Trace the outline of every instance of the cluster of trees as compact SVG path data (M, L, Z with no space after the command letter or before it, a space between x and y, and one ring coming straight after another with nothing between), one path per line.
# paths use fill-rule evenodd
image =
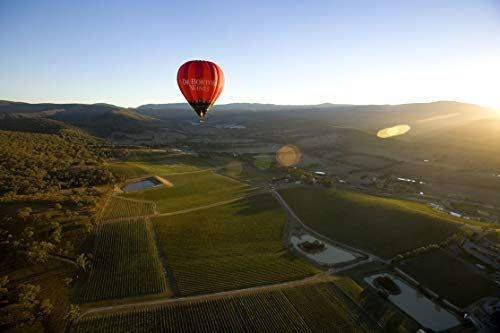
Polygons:
M108 184L115 181L113 174L103 166L102 159L110 154L110 150L101 149L98 141L75 130L66 130L58 134L47 134L0 131L0 178L0 195L9 196L34 194L41 191L45 192L80 187Z
M464 236L464 234L456 233L440 243L426 245L410 251L400 254L393 258L392 263L395 263L405 259L416 257L424 254L444 248L450 245L450 244L459 242Z
M0 328L19 327L32 324L37 320L44 320L52 311L53 305L49 299L41 299L39 294L41 290L40 286L27 283L23 283L13 288L7 288L9 281L8 275L0 278L0 304L3 304L0 308Z
M70 299L52 299L49 282L42 278L35 280L26 279L9 281L8 276L18 276L17 271L44 273L44 267L59 267L53 265L54 260L71 261L78 267L78 276L91 268L92 254L79 253L86 251L82 246L89 232L95 227L100 204L103 197L111 188L97 186L115 182L115 177L105 166L104 159L123 155L126 150L109 145L76 129L58 128L53 124L44 124L45 133L37 133L6 131L0 130L0 254L0 266L5 277L0 276L0 331L13 327L25 327L39 322L52 323L56 318L75 319L79 314L79 307L72 305L64 308ZM60 287L70 287L75 277L69 272ZM40 297L42 290L47 297Z
M71 240L65 240L63 232L64 225L71 224L73 229L84 227L84 232L90 232L95 226L95 217L100 194L91 189L84 190L73 190L74 193L57 198L53 201L43 201L44 206L36 211L27 206L17 209L16 213L6 214L0 217L0 249L6 258L13 257L18 259L20 255L29 262L34 264L45 263L50 255L74 257L78 254ZM8 210L9 204L2 205ZM14 205L18 206L20 202L14 202Z
M41 290L41 286L28 283L21 283L15 286L7 287L9 283L9 276L0 276L0 330L3 330L15 327L20 328L32 325L36 322L46 320L53 311L54 305L51 300L40 296ZM76 305L70 304L63 317L66 321L70 322L76 319L80 314L80 308Z
M301 168L295 167L286 167L285 170L286 174L285 178L289 179L293 181L301 181L305 183L310 185L315 184L320 184L326 187L331 187L333 182L331 178L326 175L322 176L316 175L312 172Z

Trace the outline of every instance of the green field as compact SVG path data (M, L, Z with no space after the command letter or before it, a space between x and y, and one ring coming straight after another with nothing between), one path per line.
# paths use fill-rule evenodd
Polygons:
M154 214L154 203L150 202L139 202L128 200L118 197L111 197L103 213L102 218L106 220L109 219L122 218L143 216L150 215Z
M180 292L184 295L207 293L275 283L302 278L314 274L315 270L301 260L291 257L284 245L281 234L284 223L284 214L277 202L267 193L229 204L183 214L154 218L153 221L168 263L172 270Z
M136 150L130 150L128 154L124 159L128 161L140 161L138 162L147 161L156 161L166 159L172 156L174 154L160 150L148 149L138 149Z
M251 188L245 184L214 173L210 171L175 175L166 177L174 186L169 188L163 187L137 192L122 194L122 196L130 198L152 201L157 201L160 213L167 213L206 205L240 197L248 193Z
M203 170L195 166L186 164L167 161L165 162L118 162L110 164L109 166L111 170L127 176L128 178L132 178L139 177L147 175L158 175L162 176L174 173L182 173Z
M484 278L480 275L471 270L470 265L442 251L435 251L424 255L417 258L406 261L401 265L401 269L424 285L459 307L464 307L473 302L483 297L490 296L500 291L500 287L493 282Z
M336 191L329 189L301 188L292 188L279 191L281 195L303 222L315 230L335 240L373 253L384 258L390 258L396 255L428 244L440 242L458 231L461 225L457 223L446 220L444 215L434 212L431 208L419 203L401 200L383 198L357 193Z
M74 333L99 332L244 332L250 333L259 332L365 332L361 328L358 318L363 318L360 314L346 308L338 298L336 292L331 284L324 283L315 285L230 297L167 305L104 315L90 315L76 322L70 331ZM378 330L371 329L366 331L373 332ZM362 321L368 321L365 317Z
M120 180L130 179L142 177L148 175L147 171L137 166L135 166L131 163L121 162L115 162L107 164L107 168Z
M97 237L96 251L92 269L86 282L82 287L77 298L82 302L88 302L108 299L168 292L167 283L164 271L157 252L154 239L151 232L150 227L144 219L122 222L108 222L101 225Z
M184 153L174 153L166 152L159 150L143 150L136 150L130 151L128 155L124 159L125 161L130 162L160 162L171 163L184 164L201 167L207 167L210 165L203 159L194 154Z

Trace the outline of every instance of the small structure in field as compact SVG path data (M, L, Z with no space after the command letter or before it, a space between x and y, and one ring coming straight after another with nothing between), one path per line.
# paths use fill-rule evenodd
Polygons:
M326 173L322 171L315 171L314 174L318 176L322 176L320 177L325 176L326 176Z

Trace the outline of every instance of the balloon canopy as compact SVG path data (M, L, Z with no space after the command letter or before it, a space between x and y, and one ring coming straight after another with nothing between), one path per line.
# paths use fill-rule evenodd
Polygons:
M217 99L221 93L224 86L224 75L220 67L216 64L210 61L195 60L184 63L179 69L177 76L177 83L183 95L198 115L201 121L203 120L207 112Z

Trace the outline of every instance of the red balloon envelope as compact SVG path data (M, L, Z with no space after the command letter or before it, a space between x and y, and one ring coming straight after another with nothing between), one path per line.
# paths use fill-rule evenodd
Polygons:
M220 67L216 64L209 61L193 60L185 63L179 68L177 76L177 83L183 95L196 112L200 118L200 121L204 119L205 115L221 93L224 85L224 75Z

